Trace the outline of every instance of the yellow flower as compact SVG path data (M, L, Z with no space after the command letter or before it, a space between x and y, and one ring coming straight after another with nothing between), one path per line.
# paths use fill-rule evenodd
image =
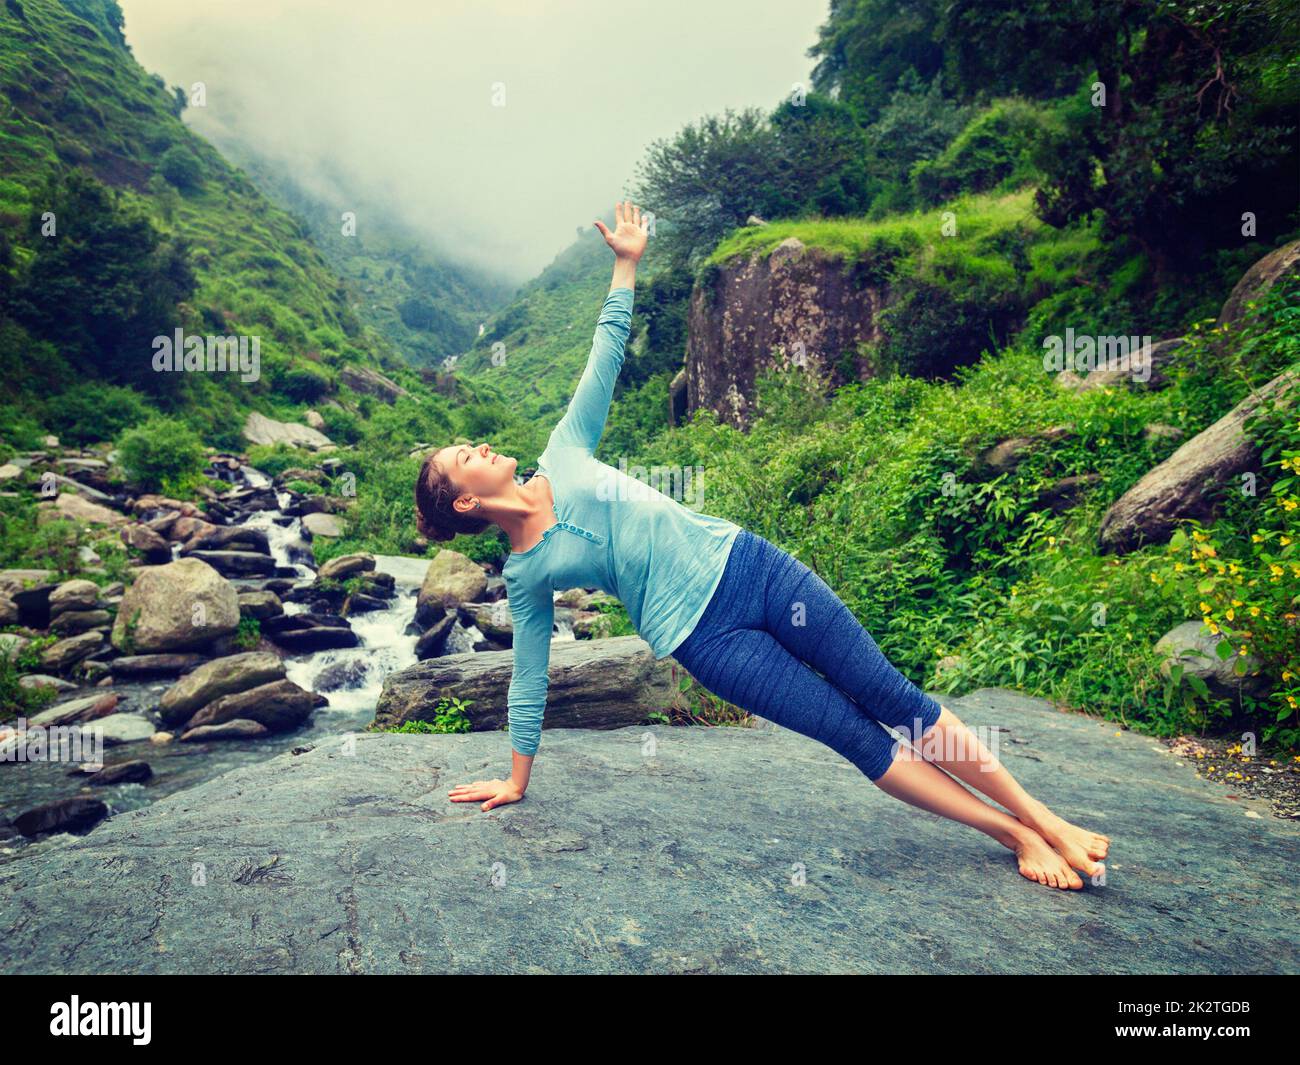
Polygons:
M1260 543L1264 542L1262 537L1258 534L1252 534L1252 543Z
M1256 606L1249 607L1249 612L1251 617L1256 617L1260 616L1260 608Z
M1229 608L1226 613L1226 618L1231 621L1235 619L1235 611L1231 608Z
M1176 572L1181 572L1185 568L1183 563L1179 562L1175 564L1174 568Z
M1284 534L1280 538L1281 545L1286 546L1290 545L1292 542L1292 538Z
M1200 610L1204 614L1209 615L1211 611L1211 606L1202 600L1199 605Z
M1243 602L1237 599L1233 599L1230 604L1234 607L1239 607L1243 605Z
M1282 502L1282 506L1288 511L1295 510L1300 504L1295 499L1284 499Z
M1270 572L1275 576L1280 576L1283 574L1283 570L1281 566L1276 564L1270 564Z

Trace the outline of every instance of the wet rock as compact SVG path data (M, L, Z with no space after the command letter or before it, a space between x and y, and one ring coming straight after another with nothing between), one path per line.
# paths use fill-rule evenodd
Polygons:
M418 662L442 656L449 636L455 627L456 614L442 607L443 616L435 618L417 641L415 651Z
M249 652L216 659L197 667L164 693L159 704L159 714L168 725L176 725L186 722L201 708L224 696L247 690L285 677L285 664L277 655L267 652Z
M232 720L243 719L257 722L272 732L283 732L297 727L309 718L314 708L324 702L323 698L286 679L280 679L248 690L224 696L206 705L189 719L186 731L203 726L220 725Z
M143 783L152 778L153 772L148 762L136 759L105 767L101 770L91 775L89 783L93 786L100 787L131 783Z
M236 631L240 620L237 595L233 586L211 566L198 558L183 558L171 563L143 570L125 593L112 630L113 646L128 653L155 653L198 649Z
M245 719L233 719L219 724L199 726L188 730L179 737L179 742L201 742L218 740L249 739L261 738L271 734L271 730L259 722Z
M318 577L334 580L342 580L359 573L375 570L375 561L374 556L368 553L354 553L336 557L325 562L318 570Z
M100 589L94 582L82 578L64 582L58 585L48 594L48 605L49 617L54 618L66 611L83 611L93 609L99 601Z
M140 524L132 524L123 528L119 533L124 544L142 553L148 562L156 564L166 563L171 560L171 546L163 536L146 525Z
M309 513L302 519L302 527L313 537L341 537L344 533L344 524L342 520L333 514L321 513Z
M41 655L40 661L44 668L56 672L65 672L78 662L102 647L105 643L103 634L97 631L90 631L80 635L61 640L47 648Z
M66 636L76 635L94 629L108 629L114 618L107 610L90 610L78 611L70 610L62 613L51 621L49 628L51 632Z
M312 682L312 689L319 692L329 692L355 689L364 685L369 667L365 659L347 659L332 664L322 669Z
M211 566L220 574L232 577L244 577L273 576L276 571L276 564L273 558L268 555L250 552L229 550L199 550L189 552L188 557L201 560Z
M262 626L263 635L290 654L306 654L328 649L359 646L360 640L346 620L337 616L312 613L303 613L268 619Z
M132 678L169 677L178 677L208 662L208 656L195 653L148 654L114 658L111 664L111 671L115 677Z
M345 366L340 372L339 381L357 393L374 396L391 405L400 397L410 395L405 389L382 374L368 367Z
M656 661L647 643L637 635L591 641L557 641L551 645L546 727L612 728L644 721L652 710L666 707L674 701L673 663L667 659ZM449 691L473 702L469 711L474 730L499 728L507 722L507 695L513 669L513 651L493 651L445 655L390 674L385 680L374 721L385 728L411 720L434 721L438 701Z
M137 713L116 713L96 720L87 727L101 731L104 746L112 746L149 740L156 730L153 724L145 715Z
M238 596L239 607L242 616L262 620L283 614L284 610L282 602L272 591L242 591Z
M44 834L56 832L67 832L72 833L88 831L108 816L108 807L100 800L82 796L74 796L43 804L23 812L13 819L13 824L24 836L31 838Z
M120 698L116 692L98 692L90 695L78 697L47 707L29 718L29 726L52 727L90 721L108 716L117 710Z
M427 617L438 616L434 607L454 607L460 603L479 600L486 590L487 578L483 568L462 553L442 548L429 564L417 598L417 619L422 625Z

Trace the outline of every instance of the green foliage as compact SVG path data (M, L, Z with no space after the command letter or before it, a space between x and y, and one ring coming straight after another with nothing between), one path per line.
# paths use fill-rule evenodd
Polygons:
M374 731L408 734L430 734L463 733L471 731L472 723L467 714L467 708L473 704L473 700L464 700L454 697L444 697L439 699L434 712L434 721L409 720L396 727L373 727Z
M206 463L206 452L201 441L185 423L169 416L155 416L143 424L124 433L118 443L122 465L133 482L149 490L186 493L186 489L201 473Z
M0 723L22 716L31 716L58 696L52 687L26 688L20 682L22 674L33 671L21 663L21 656L15 656L11 650L0 647Z
M911 171L911 182L921 202L932 204L949 199L963 192L981 192L1000 187L1014 187L1032 181L1037 175L1032 159L1036 146L1047 134L1049 123L1043 110L1025 101L1009 99L996 102L977 116L933 158L920 160Z
M256 617L242 617L233 638L234 645L242 651L252 651L256 649L261 639L260 623Z
M180 189L188 191L198 188L202 180L202 163L185 145L175 145L164 153L159 161L159 170L168 182Z

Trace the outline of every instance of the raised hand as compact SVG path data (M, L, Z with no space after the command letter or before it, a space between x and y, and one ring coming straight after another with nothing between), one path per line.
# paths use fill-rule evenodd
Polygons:
M634 261L638 261L644 253L648 239L649 217L643 220L640 208L627 201L615 205L616 227L612 233L600 219L594 222L618 258Z

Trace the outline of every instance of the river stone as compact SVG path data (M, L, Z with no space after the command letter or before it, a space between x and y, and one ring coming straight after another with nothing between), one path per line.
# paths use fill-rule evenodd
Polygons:
M141 759L135 759L108 766L90 775L89 783L93 786L108 786L129 783L143 783L152 777L153 773L149 763Z
M675 663L666 658L656 661L648 644L639 636L633 635L594 641L553 641L550 650L548 699L544 722L547 727L606 729L644 722L650 713L664 710L673 703L677 688L672 678ZM378 726L398 726L409 720L435 721L438 701L447 693L472 702L468 714L474 730L495 730L507 723L507 695L513 669L513 651L465 652L434 658L390 674L385 680L374 718Z
M375 560L373 555L368 553L354 553L336 557L322 564L318 571L318 578L325 578L335 580L343 580L358 573L373 571L375 567Z
M31 689L40 688L51 688L60 693L76 690L77 685L69 681L54 676L42 674L27 674L20 678L19 682L20 686ZM0 636L1 642L4 636Z
M135 653L150 653L197 649L236 631L240 620L237 593L233 586L212 567L198 558L183 558L167 564L142 570L124 595L112 632L112 644L119 650ZM128 626L134 620L133 646L127 646ZM196 606L203 605L202 624L195 624Z
M199 726L189 730L179 737L179 742L199 742L228 739L247 739L260 738L271 734L271 730L259 722L246 719L233 719L220 724Z
M49 594L48 601L50 617L54 618L66 611L80 611L93 609L98 601L100 593L99 587L93 582L85 579L76 579L61 583Z
M211 725L220 725L232 720L241 719L257 721L273 732L287 731L298 726L308 719L322 698L286 679L281 679L243 691L221 697L205 706L190 718L186 725L192 728Z
M274 576L276 572L276 563L271 556L260 553L230 550L197 550L188 553L188 557L201 560L214 568L217 572L227 576L238 577L265 577Z
M0 571L0 593L12 598L15 593L33 585L41 585L49 583L56 574L52 571L41 569L10 569Z
M119 534L123 543L129 547L141 552L150 563L165 563L171 559L171 546L165 538L147 525L135 523L123 527Z
M109 746L142 741L150 739L156 730L152 723L145 715L138 713L116 713L95 720L88 728L102 731L102 739L105 746Z
M1246 434L1241 425L1267 398L1275 398L1284 406L1294 401L1300 373L1293 369L1283 372L1219 420L1181 446L1167 459L1150 470L1109 508L1102 520L1099 532L1100 550L1120 553L1134 550L1142 544L1167 540L1182 520L1211 518L1223 493L1236 489L1240 473L1257 469L1258 459L1253 441Z
M1155 645L1155 650L1165 655L1160 667L1162 674L1168 678L1174 665L1183 664L1185 676L1190 675L1201 678L1215 697L1234 698L1240 692L1257 697L1267 693L1270 682L1261 671L1262 664L1258 658L1252 655L1245 656L1247 672L1244 676L1237 676L1234 671L1235 655L1221 660L1215 652L1218 646L1225 638L1222 634L1202 633L1203 623L1197 620L1182 623L1163 636Z
M1032 795L1055 795L1054 810L1113 839L1105 883L1066 893L1025 881L1008 852L980 833L893 799L822 743L782 728L640 726L606 731L548 729L524 800L489 811L447 799L450 787L510 770L508 738L498 733L411 735L363 732L323 738L113 817L89 835L0 868L0 972L16 974L353 973L881 973L1293 974L1300 970L1300 901L1278 885L1280 872L1300 866L1300 825L1272 816L1266 801L1204 778L1157 740L1014 693L986 689L961 698L936 696L982 736L1002 738L995 752ZM207 887L196 891L185 874L197 856L207 862ZM997 914L972 935L971 913Z
M131 677L180 676L209 661L208 656L194 653L174 653L117 657L111 663L111 670L114 676Z
M359 646L360 640L346 619L335 616L310 613L294 614L267 619L263 626L263 634L290 654L308 654L332 648L346 648Z
M50 727L88 721L107 716L116 710L119 700L119 694L112 692L98 692L94 694L74 698L43 709L28 719L29 726Z
M494 603L460 603L456 609L464 625L475 626L488 637L497 639L509 645L513 643L513 626L512 615L508 605L508 600L499 600Z
M322 669L312 681L312 689L319 692L329 692L359 688L363 685L369 670L369 662L365 659L352 658L336 662Z
M78 634L93 629L102 628L107 630L114 618L107 610L92 610L78 611L70 610L62 613L50 622L50 631L65 636Z
M198 530L187 542L183 550L187 552L199 550L208 551L230 549L230 545L237 543L247 545L246 549L250 549L262 554L270 554L269 541L266 530L237 526L210 526Z
M429 627L417 640L415 650L417 661L424 661L442 655L448 639L455 626L456 616L454 612L443 609L443 615L430 623Z
M41 655L40 661L43 668L57 672L66 671L78 662L97 651L104 645L104 635L98 631L91 631L59 641L47 648Z
M285 665L278 656L269 652L248 652L216 659L196 668L164 693L159 704L159 714L168 725L182 724L204 706L222 697L256 687L285 677Z
M101 524L115 527L127 524L128 520L124 515L104 505L89 500L71 492L61 492L52 502L37 504L45 513L68 519L81 524Z
M238 596L238 601L241 615L261 620L280 615L284 613L282 602L273 592L264 590L240 592Z
M307 513L302 520L302 527L313 537L341 537L344 533L344 524L341 519L332 514L324 513Z
M13 821L14 827L25 836L31 837L50 832L80 832L88 830L108 816L108 807L100 800L84 796L73 796L43 804L19 814Z
M463 554L449 549L441 549L430 563L422 583L417 600L417 619L424 623L427 616L436 616L435 607L454 607L460 603L481 599L486 589L487 578L483 568Z

